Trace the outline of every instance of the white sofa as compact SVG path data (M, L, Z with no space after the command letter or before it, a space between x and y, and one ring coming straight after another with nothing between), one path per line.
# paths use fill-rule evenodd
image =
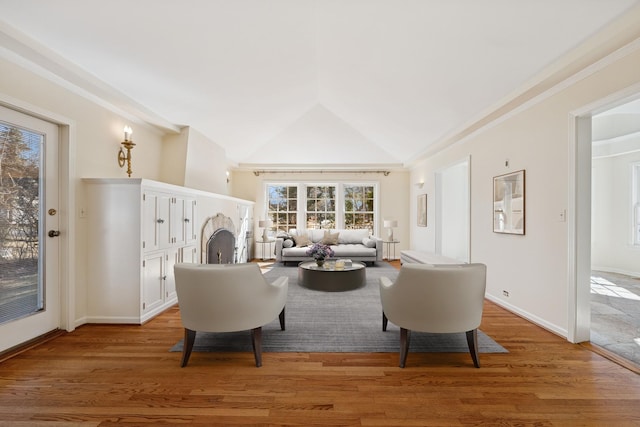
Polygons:
M311 244L321 242L326 231L332 234L338 233L338 245L329 245L335 252L334 258L345 258L357 261L372 263L383 259L383 244L382 239L370 235L369 229L312 229L304 232ZM310 245L300 246L296 246L295 236L282 236L277 238L275 244L275 256L277 262L298 262L313 259L306 253Z

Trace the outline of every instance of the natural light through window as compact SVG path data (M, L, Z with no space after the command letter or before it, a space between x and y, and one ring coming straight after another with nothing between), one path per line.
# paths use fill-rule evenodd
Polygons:
M591 293L605 296L609 296L627 299L632 300L640 300L640 296L639 296L628 290L623 288L608 280L601 277L591 276Z

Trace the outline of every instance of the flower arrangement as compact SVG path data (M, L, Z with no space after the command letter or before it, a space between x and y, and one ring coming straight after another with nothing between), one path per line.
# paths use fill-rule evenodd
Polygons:
M312 256L316 260L323 260L326 258L334 256L334 252L330 246L320 243L315 243L311 248L306 251L307 256Z

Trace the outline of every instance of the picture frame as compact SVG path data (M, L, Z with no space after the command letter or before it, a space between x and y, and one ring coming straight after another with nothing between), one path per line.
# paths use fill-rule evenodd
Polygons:
M498 233L521 235L525 235L525 169L493 177L493 232Z
M417 225L421 227L427 227L427 194L418 195L417 204Z

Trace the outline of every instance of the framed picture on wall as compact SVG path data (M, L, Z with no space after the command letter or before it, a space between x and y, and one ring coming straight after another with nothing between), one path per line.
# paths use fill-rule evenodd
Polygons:
M493 182L493 232L500 233L525 235L525 171L521 170L515 172L494 177Z
M417 211L417 226L427 227L427 194L423 194L418 196Z

